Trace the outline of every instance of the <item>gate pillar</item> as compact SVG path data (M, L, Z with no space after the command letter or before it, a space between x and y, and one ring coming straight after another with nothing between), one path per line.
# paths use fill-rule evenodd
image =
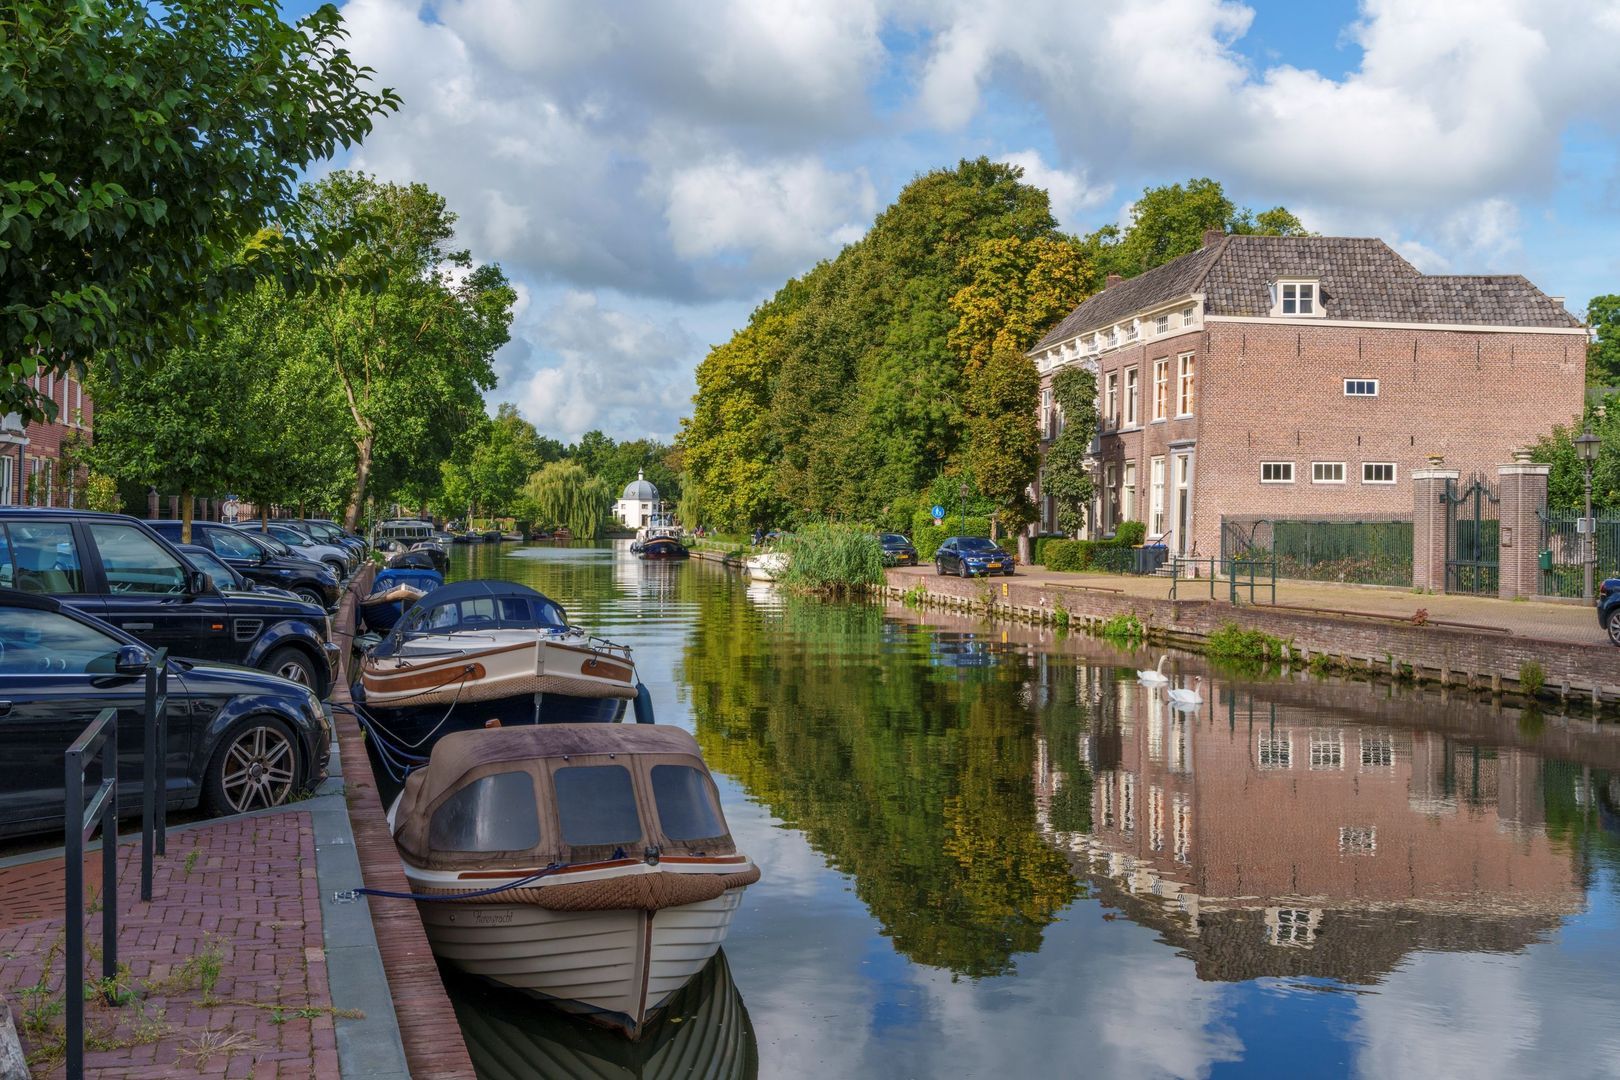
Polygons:
M1497 466L1500 483L1500 553L1499 594L1502 600L1541 594L1539 556L1544 541L1540 514L1546 507L1550 464L1531 463L1528 451L1516 451L1514 463Z
M1448 507L1444 497L1449 483L1453 483L1461 477L1459 470L1443 468L1443 459L1431 458L1429 467L1413 470L1411 474L1414 498L1414 516L1413 588L1438 592L1445 590L1446 580Z

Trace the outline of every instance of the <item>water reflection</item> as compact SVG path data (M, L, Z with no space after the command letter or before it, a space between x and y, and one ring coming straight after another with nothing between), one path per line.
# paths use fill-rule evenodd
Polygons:
M642 1039L635 1042L552 1009L515 992L449 974L453 1002L475 1069L482 1080L530 1080L537 1077L601 1078L605 1080L656 1080L679 1077L699 1077L717 1080L752 1080L759 1072L758 1048L749 1015L733 980L723 951L690 983L678 993Z
M1203 673L1204 705L1182 713L1135 683L1134 670L1157 663L1086 638L899 607L833 606L798 600L707 564L646 564L603 549L487 560L483 565L562 599L577 620L636 647L639 672L656 694L660 719L694 729L719 782L731 830L763 867L726 944L758 1034L761 1075L914 1076L1282 1074L1392 1076L1611 1075L1620 1054L1620 839L1620 734L1612 726L1518 713L1467 695L1307 678L1236 682L1189 657L1171 658L1178 686Z

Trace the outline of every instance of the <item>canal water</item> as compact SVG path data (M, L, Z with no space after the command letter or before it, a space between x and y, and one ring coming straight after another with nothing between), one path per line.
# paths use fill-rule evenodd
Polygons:
M632 647L661 721L693 730L715 775L736 842L761 865L718 963L676 1003L656 1037L636 1047L513 995L451 980L456 1006L481 1076L993 1077L1080 1076L1612 1077L1620 1074L1620 728L1496 707L1472 697L1306 677L1258 678L1212 672L1200 658L1171 656L1178 684L1202 673L1203 705L1183 712L1138 684L1134 671L1157 660L1047 629L995 625L896 605L837 605L785 597L711 563L641 563L620 545L457 547L451 575L522 581L566 604L572 621Z

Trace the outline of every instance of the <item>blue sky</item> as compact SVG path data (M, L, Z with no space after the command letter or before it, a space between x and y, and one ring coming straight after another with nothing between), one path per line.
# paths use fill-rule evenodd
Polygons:
M568 440L595 426L619 437L672 436L690 401L694 365L787 277L837 253L915 174L980 154L1025 165L1027 179L1048 188L1063 226L1080 233L1120 219L1143 187L1204 175L1221 180L1234 200L1257 209L1286 204L1320 233L1382 236L1426 272L1523 274L1580 313L1590 295L1620 291L1620 63L1620 4L1613 0L1322 0L1310 4L1224 0L684 0L621 0L607 5L545 0L347 0L352 52L404 96L404 108L342 162L394 180L422 180L447 195L474 255L499 262L519 286L522 300L491 401L512 400L544 431Z

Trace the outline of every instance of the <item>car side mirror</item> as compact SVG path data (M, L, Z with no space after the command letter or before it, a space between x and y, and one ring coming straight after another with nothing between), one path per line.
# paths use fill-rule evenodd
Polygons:
M212 591L212 580L204 571L196 570L187 570L186 575L186 594L191 595L199 595Z
M115 673L120 676L138 677L144 675L151 666L151 657L142 647L135 645L122 645L117 652L114 665Z

